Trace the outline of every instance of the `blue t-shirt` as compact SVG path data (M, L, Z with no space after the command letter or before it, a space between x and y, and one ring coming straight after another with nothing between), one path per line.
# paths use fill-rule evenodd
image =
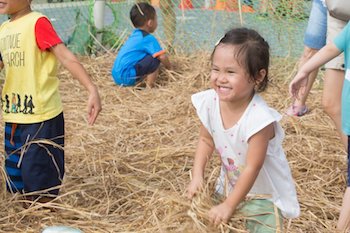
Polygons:
M346 135L350 135L350 59L350 23L347 23L347 24L340 34L335 38L334 42L336 46L340 51L344 52L345 64L345 77L342 92L342 111L341 109L342 115L342 129Z
M136 79L136 75L135 64L142 59L147 55L151 55L155 58L164 52L164 51L155 37L151 34L139 29L135 29L121 48L117 56L112 69L112 75L115 82L119 85L127 86L131 86L135 84Z

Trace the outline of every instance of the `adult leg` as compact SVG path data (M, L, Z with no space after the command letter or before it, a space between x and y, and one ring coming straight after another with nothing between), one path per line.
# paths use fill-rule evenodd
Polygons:
M341 123L341 96L344 79L344 71L340 70L332 69L326 69L324 81L324 87L322 100L322 104L323 108L327 115L331 118L335 125L336 129L345 148L347 149L348 140L346 135L342 132Z
M350 187L347 187L343 197L343 200L340 214L339 219L337 225L337 230L340 232L347 232L345 231L349 230L350 224Z
M326 44L327 26L327 9L322 4L319 0L313 0L307 27L304 34L304 45L305 45L303 53L299 61L299 68L303 65L320 49ZM300 99L294 100L293 105L288 108L286 114L294 116L300 116L304 115L307 111L306 102L309 92L312 87L313 83L317 76L317 70L310 74L309 79L307 86L303 88L299 94Z
M337 230L341 232L347 232L345 231L349 230L350 224L350 162L349 164L350 160L349 147L348 145L348 165L347 184L347 188L344 194L342 205L339 218L337 225ZM350 137L348 136L347 135L348 144L349 146L349 143Z
M341 96L344 79L344 55L342 54L337 57L333 59L329 62L325 64L326 71L325 75L323 96L322 103L324 109L326 113L330 116L334 123L338 133L345 148L347 151L347 145L348 143L347 138L342 131L341 126ZM346 22L337 19L333 17L328 14L327 19L327 43L331 42L340 32L346 24Z
M294 115L298 115L299 112L303 112L301 111L306 108L306 101L308 97L309 93L316 78L318 73L318 70L314 70L309 76L307 86L301 88L299 98L294 101L293 108ZM306 46L305 45L303 54L299 62L299 70L316 52L317 54L318 49L313 49Z

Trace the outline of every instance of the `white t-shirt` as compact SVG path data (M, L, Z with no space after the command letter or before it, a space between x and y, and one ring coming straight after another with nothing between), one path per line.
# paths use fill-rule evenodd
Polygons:
M299 216L300 210L295 188L288 162L285 155L282 145L284 136L284 132L279 123L281 116L277 111L269 107L263 99L259 95L255 94L244 113L236 124L232 128L224 129L220 112L219 98L214 90L211 89L192 95L192 102L202 123L212 137L217 151L222 162L221 171L216 188L219 193L224 194L225 180L225 174L228 178L228 191L232 190L241 173L245 167L246 156L248 148L248 140L255 134L273 122L275 130L275 137L269 143L265 160L257 178L248 195L267 195L272 196L271 201L281 210L283 215L287 218L294 218Z

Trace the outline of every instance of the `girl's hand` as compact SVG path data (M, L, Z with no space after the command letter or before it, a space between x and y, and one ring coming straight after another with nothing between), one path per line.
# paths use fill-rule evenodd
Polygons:
M223 222L223 223L227 223L231 217L234 212L234 209L229 205L225 202L211 208L208 214L210 222L216 226Z
M203 183L203 179L202 177L200 178L196 178L192 179L190 184L188 185L187 190L187 197L188 199L192 199L195 194L201 189Z

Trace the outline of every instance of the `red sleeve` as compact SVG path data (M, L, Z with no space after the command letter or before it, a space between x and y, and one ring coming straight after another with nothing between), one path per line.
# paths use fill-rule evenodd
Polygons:
M35 27L35 31L36 41L39 48L39 49L43 51L49 49L54 46L58 44L62 43L62 41L57 34L52 25L50 21L45 17L42 17L37 20Z

